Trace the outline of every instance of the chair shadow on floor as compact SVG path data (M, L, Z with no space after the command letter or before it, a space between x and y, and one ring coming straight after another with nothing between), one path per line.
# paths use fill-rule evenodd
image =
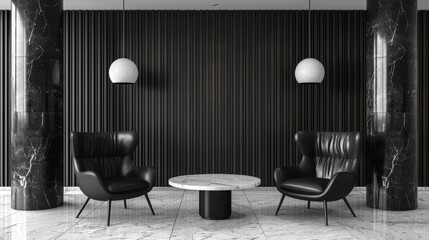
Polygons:
M306 221L318 219L316 221L323 218L324 209L323 208L323 202L313 202L310 208L307 207L307 202L303 200L302 204L284 205L277 215L275 215L276 207L275 203L255 209L256 215L262 217L273 218L288 221ZM350 213L348 210L346 205L341 206L336 203L335 205L333 204L328 210L331 215L335 217L349 217ZM365 202L359 202L357 203L353 202L353 207L357 209L357 217L359 217L359 209L367 208Z

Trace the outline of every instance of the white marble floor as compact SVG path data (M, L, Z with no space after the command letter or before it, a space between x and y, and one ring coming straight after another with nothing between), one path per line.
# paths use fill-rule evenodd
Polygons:
M128 209L124 209L123 202L112 202L111 226L106 227L107 203L90 201L79 219L74 218L86 197L79 191L73 189L65 191L65 202L63 206L55 209L39 211L15 211L10 208L10 190L3 188L0 192L0 239L105 239L429 239L429 189L419 189L419 210L398 212L376 210L365 207L365 190L360 188L353 191L348 198L357 215L354 219L344 203L340 201L328 204L329 210L329 226L325 227L322 203L312 203L311 209L307 209L307 202L286 198L278 216L273 216L281 195L273 188L259 188L242 191L234 191L232 195L233 201L231 219L219 221L203 220L198 213L198 192L181 190L170 188L155 188L149 195L151 199L156 215L151 214L144 197L128 200Z

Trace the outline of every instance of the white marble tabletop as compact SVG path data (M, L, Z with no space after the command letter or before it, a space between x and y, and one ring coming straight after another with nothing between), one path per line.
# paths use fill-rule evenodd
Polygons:
M252 176L229 174L197 174L195 175L186 175L174 177L169 179L169 185L178 188L190 190L213 191L220 191L237 190L250 188L258 186L261 184L261 179Z

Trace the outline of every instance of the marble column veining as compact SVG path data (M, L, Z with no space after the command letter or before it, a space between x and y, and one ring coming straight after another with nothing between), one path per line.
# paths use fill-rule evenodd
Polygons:
M389 210L411 210L417 208L417 174L416 139L417 81L417 0L367 0L367 34L366 38L367 48L366 58L367 72L367 98L366 149L367 183L367 205L371 207Z
M62 61L63 54L62 43L62 15L63 4L62 0L12 0L12 58L11 121L11 142L10 152L12 201L11 202L12 208L20 210L37 210L57 207L63 205L63 100Z

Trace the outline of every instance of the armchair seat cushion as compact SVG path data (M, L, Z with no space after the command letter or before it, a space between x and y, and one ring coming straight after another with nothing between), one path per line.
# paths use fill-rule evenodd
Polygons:
M294 179L289 179L281 183L280 186L283 189L293 192L301 193L305 194L314 195L320 194L324 191L330 180L331 179L317 178L292 178Z
M104 179L104 181L105 185L110 192L115 193L130 193L144 190L148 188L149 188L149 184L145 181L141 180L137 178L106 178L108 179Z

